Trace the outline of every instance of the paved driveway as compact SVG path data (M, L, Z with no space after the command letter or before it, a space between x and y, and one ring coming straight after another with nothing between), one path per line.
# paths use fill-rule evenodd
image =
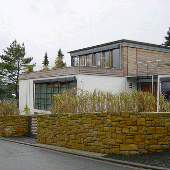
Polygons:
M45 149L28 146L9 142L0 140L0 169L3 170L135 170L133 169L139 170L139 168L136 168L114 164L106 162L95 160L89 158L85 158L68 154L60 153L58 152Z

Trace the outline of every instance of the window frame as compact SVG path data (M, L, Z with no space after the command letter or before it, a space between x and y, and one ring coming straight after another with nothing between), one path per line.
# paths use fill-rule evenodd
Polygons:
M77 87L77 80L75 76L73 77L63 78L59 79L43 80L35 80L34 83L34 109L43 110L50 110L50 106L52 105L52 98L54 94L57 94L61 92L62 91L66 90L70 90ZM48 100L48 96L52 97ZM49 88L51 88L52 89L48 91ZM38 89L38 93L37 91Z
M90 66L99 67L108 68L121 69L121 47L116 47L118 48L112 48L105 50L97 51L90 53L89 53L82 55L75 56L71 56L71 60L72 66L86 66L86 67ZM107 54L108 52L107 57L109 61L109 64L106 65L106 52ZM88 63L87 65L89 59L91 61L89 66L89 64ZM117 52L115 51L118 50Z

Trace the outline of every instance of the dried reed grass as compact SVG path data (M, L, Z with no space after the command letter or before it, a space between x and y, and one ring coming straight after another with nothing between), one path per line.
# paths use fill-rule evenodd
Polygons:
M53 102L53 104L51 108L51 112L52 114L73 113L87 113L98 112L102 113L107 112L113 113L114 112L156 112L157 108L157 99L151 94L147 92L137 91L135 90L130 93L125 92L121 92L118 94L107 93L100 91L94 90L92 93L88 92L84 92L82 89L77 95L77 91L78 90L74 89L71 91L62 91L61 93L54 95ZM165 112L170 111L170 102L166 101L162 95L160 98L160 112L164 111Z
M19 110L14 100L10 101L4 101L0 103L0 116L15 115L19 115Z

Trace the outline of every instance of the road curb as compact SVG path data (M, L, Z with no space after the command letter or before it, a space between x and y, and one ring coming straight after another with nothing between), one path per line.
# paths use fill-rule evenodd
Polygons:
M7 142L12 142L16 143L30 146L35 147L51 150L52 150L63 153L79 156L89 158L95 159L97 160L109 162L129 166L140 168L155 170L170 170L170 169L161 167L154 166L148 165L137 163L130 162L126 161L119 160L108 158L101 157L92 155L77 153L79 152L70 151L72 150L66 151L67 150L53 148L53 146L51 145L47 146L49 145L43 146L46 144L35 144L27 143L19 141L7 139L0 137L0 140L9 141Z

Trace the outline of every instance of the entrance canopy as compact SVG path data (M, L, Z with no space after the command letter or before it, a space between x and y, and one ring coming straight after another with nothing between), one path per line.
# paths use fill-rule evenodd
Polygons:
M167 100L170 100L170 73L166 73L168 74L160 74L145 76L128 77L127 77L129 80L132 79L134 80L135 79L137 86L137 90L140 91L146 91L152 93L156 98L157 96L157 111L159 111L159 103L160 95L163 94Z

